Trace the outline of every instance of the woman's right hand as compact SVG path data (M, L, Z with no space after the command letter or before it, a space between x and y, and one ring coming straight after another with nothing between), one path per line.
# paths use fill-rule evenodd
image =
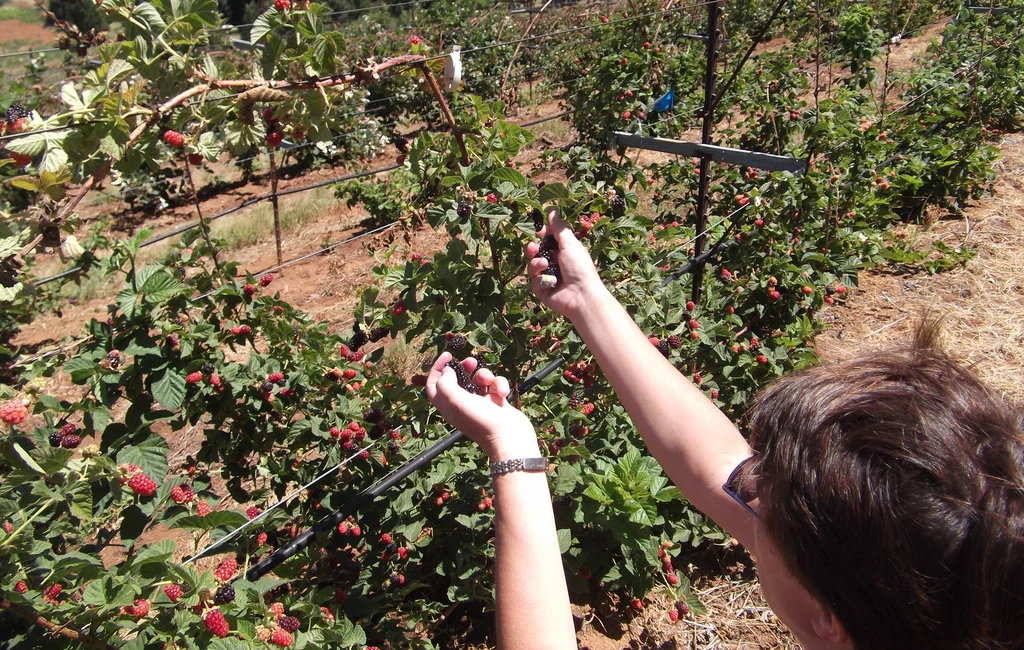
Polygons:
M548 261L537 256L540 247L536 241L526 245L526 255L530 260L527 268L534 293L545 305L571 320L583 315L596 298L606 291L593 262L587 250L559 216L557 209L551 208L548 213L548 223L537 235L542 240L549 235L554 237L559 246L556 257L562 276L555 288L543 288L540 279L548 267Z

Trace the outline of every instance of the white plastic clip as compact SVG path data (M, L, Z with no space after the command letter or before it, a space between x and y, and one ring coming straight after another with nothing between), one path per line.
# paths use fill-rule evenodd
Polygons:
M444 70L444 74L445 90L450 91L456 90L461 86L462 78L461 45L454 45L450 54L447 55Z

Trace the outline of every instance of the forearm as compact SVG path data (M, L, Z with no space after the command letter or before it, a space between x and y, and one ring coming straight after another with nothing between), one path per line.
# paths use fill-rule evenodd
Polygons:
M494 477L497 552L496 575L496 617L499 648L503 650L573 649L577 646L546 475L542 473L516 471Z
M736 536L746 537L750 525L743 510L724 493L721 486L734 466L750 453L747 443L731 421L695 386L672 366L649 341L633 320L608 291L601 286L587 302L587 308L573 318L573 323L611 384L652 454L691 502Z

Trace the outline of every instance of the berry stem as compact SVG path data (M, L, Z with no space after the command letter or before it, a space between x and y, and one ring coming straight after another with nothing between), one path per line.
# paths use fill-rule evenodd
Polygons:
M205 219L203 215L195 184L193 178L191 166L186 155L185 160L185 170L198 218L200 222L202 234L210 250L212 259L215 267L220 275L222 271L217 256L217 251L212 241L209 223Z
M463 139L462 134L457 127L456 121L440 88L430 69L427 64L423 63L419 66L427 82L438 101L442 112L451 127L453 136L454 136L460 149L462 160L462 164L466 166L470 165L470 158Z
M83 636L78 632L63 625L58 625L40 615L30 608L11 603L5 598L0 597L0 608L47 630L51 633L78 642L87 647L103 650L115 650L111 646L101 640L88 636Z
M26 519L24 523L20 526L4 540L0 544L0 548L6 547L34 520L46 511L51 506L56 503L56 499L51 498L44 503L30 516Z
M282 241L280 217L278 196L277 191L277 170L274 149L268 146L270 178L271 182L271 199L273 211L277 262L279 267L283 264L282 247Z

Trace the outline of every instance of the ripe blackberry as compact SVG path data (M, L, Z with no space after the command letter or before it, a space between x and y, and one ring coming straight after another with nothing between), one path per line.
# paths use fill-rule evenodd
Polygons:
M543 214L540 210L535 208L531 211L529 215L534 225L536 232L542 229L544 225L544 218Z
M361 329L357 322L354 326L354 332L349 344L350 350L354 352L356 351L368 342L368 338L364 332Z
M204 375L212 375L216 369L213 363L206 363L202 366L201 370Z
M485 395L487 390L473 382L469 382L464 386L465 390L473 394L480 395Z
M554 276L557 280L561 281L561 276L560 269L555 254L559 249L558 244L553 236L549 235L542 240L539 248L537 256L547 260L549 266L546 270L546 274Z
M399 152L403 154L408 154L409 150L409 140L402 136L396 136L394 139L394 143Z
M469 377L468 373L464 367L459 361L452 359L446 365L454 370L456 374L458 383L459 386L465 388L469 383Z
M235 591L231 585L227 584L221 584L214 593L213 600L214 604L219 605L231 602L235 599Z
M363 417L364 420L371 423L377 423L383 421L383 413L378 409L374 408L370 408L364 412Z
M381 423L376 423L371 427L369 431L369 435L371 439L375 440L379 439L384 436L385 432L385 426Z
M390 329L386 327L382 326L378 326L371 329L368 338L370 342L376 342L386 337L390 334Z
M836 291L835 287L833 285L829 284L830 285L826 285L825 290L826 295L830 295L829 296L833 295Z
M399 449L399 445L397 440L390 440L388 443L387 448L389 452L394 452Z
M53 431L49 436L49 444L53 447L61 447L61 442L63 437L60 431Z
M5 115L7 122L15 122L19 119L28 116L29 112L24 106L19 103L12 103L7 109Z
M616 195L611 202L611 209L614 215L619 216L623 215L625 211L626 207L626 202L623 196Z
M278 620L278 626L288 632L296 632L301 626L299 619L293 616L286 616Z
M117 350L113 350L108 353L107 359L112 369L117 369L121 362L121 353Z
M448 342L448 348L453 351L459 351L465 348L468 342L468 340L466 336L462 334L455 334Z
M668 358L670 353L670 345L668 339L659 341L657 348L659 352L666 358Z
M578 408L582 402L582 394L580 391L576 391L570 396L568 404L569 408L574 410Z
M273 391L274 385L271 381L264 381L261 385L261 391L265 393L269 393Z
M465 219L470 217L472 213L472 209L470 205L463 201L458 204L456 211L459 217Z

